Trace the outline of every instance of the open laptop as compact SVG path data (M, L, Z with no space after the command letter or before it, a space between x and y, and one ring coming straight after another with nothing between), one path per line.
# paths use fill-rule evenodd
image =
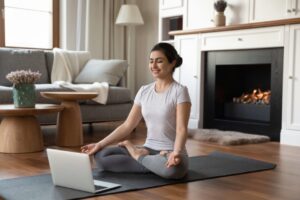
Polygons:
M93 178L91 165L89 155L83 153L79 153L59 150L53 149L47 149L47 152L52 178L54 185L61 186L88 192L95 193L101 192L113 189L121 186L121 185L113 183L103 181L95 180Z

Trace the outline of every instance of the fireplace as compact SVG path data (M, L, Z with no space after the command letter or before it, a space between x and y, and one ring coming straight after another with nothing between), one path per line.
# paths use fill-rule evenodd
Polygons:
M228 51L222 51L206 52L205 61L205 74L204 97L204 118L203 123L204 128L214 128L224 130L231 130L240 131L248 133L262 134L267 135L274 141L279 141L280 137L282 105L282 84L283 62L283 48L272 48L270 49L240 50Z

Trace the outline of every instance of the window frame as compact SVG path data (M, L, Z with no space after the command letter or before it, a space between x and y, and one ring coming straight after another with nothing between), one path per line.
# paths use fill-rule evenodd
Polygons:
M53 24L52 41L52 47L51 49L55 47L59 47L59 8L60 0L52 0L53 6L53 16L52 20ZM5 21L3 12L4 10L4 0L0 0L0 47L8 47L10 46L5 46ZM25 47L11 47L14 48L27 48ZM48 49L46 48L38 48L41 49ZM27 47L32 49L34 49L31 47Z

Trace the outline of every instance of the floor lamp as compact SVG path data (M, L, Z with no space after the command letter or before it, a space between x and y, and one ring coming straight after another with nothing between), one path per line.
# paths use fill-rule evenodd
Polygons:
M130 89L132 98L135 94L135 26L144 24L144 22L138 7L134 4L124 4L126 5L122 5L119 12L115 23L118 25L126 26L127 36L127 53L128 65L129 65L127 73L127 87Z

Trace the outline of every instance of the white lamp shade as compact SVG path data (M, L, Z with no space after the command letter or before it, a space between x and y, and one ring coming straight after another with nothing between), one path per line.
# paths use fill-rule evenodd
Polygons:
M122 5L118 14L118 16L116 20L116 24L119 25L124 25L128 26L129 25L140 25L144 24L144 22L138 7L136 6L138 5L130 4L125 4L127 5Z

